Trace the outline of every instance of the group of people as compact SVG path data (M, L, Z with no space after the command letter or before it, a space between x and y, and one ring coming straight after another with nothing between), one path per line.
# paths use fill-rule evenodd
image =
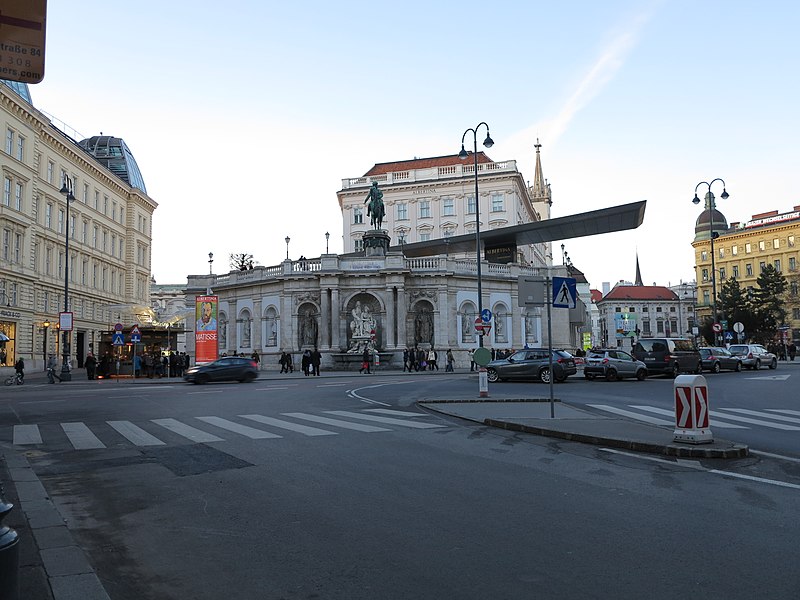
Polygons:
M301 367L302 371L305 376L319 376L322 356L318 349L314 346L313 350L306 348L301 357ZM280 373L294 373L293 359L291 353L283 351L279 357Z
M403 372L434 371L439 371L439 353L432 347L426 351L415 346L413 349L405 349L403 353ZM445 354L445 372L454 372L454 356L451 349L448 349Z
M768 344L767 350L777 355L779 360L787 360L787 356L790 361L794 361L797 354L797 347L793 341L789 344L782 343L776 344Z
M160 378L163 377L182 377L184 372L189 366L189 356L183 352L179 353L173 351L162 355L160 352L148 352L141 354L135 354L133 359L134 377ZM103 360L108 358L105 355L100 362L100 368L102 373L107 367L110 357L106 361L106 367Z

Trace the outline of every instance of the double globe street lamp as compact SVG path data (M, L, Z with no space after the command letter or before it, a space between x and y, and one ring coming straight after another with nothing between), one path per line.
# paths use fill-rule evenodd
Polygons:
M697 189L704 185L708 188L705 197L705 210L709 211L708 217L711 259L711 271L710 275L712 287L712 329L713 329L715 345L717 345L717 341L718 333L715 329L717 325L716 295L716 278L714 240L719 237L719 233L714 231L714 213L716 210L715 197L711 190L712 185L718 181L723 185L723 190L720 197L723 199L729 198L724 180L720 178L716 178L708 182L702 181L696 185L694 197L692 201L695 205L699 204L700 200L697 194Z
M73 182L71 178L64 172L62 187L59 192L66 197L65 243L64 284L64 313L68 313L69 309L69 282L70 262L69 247L70 225L70 202L75 200ZM62 368L60 376L61 381L71 381L71 373L69 360L70 352L70 340L72 325L71 320L69 328L63 327L63 342L62 347L63 357Z
M476 242L477 280L478 314L480 317L483 311L482 296L481 267L480 219L479 206L478 171L477 146L477 132L481 126L485 126L487 133L482 145L488 149L492 147L494 143L490 136L488 123L482 122L475 127L467 129L462 136L461 150L458 155L459 159L466 160L469 156L464 146L464 141L468 133L473 133L474 184L475 188ZM479 334L479 347L484 347L483 334Z

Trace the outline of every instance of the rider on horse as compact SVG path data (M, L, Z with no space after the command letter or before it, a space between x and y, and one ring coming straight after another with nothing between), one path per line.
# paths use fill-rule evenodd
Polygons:
M384 194L378 188L378 183L374 180L365 200L365 203L369 203L367 209L367 216L371 216L371 224L376 229L380 229L385 213L384 205L382 199Z

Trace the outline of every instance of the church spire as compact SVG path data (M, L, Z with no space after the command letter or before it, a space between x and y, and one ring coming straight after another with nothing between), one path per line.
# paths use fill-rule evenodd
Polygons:
M534 180L532 188L532 195L534 202L539 201L547 201L549 205L552 203L551 199L549 186L544 179L541 164L540 151L541 145L537 137L537 140L535 145L536 151L536 158Z
M643 286L643 283L641 275L639 260L638 255L638 251L636 254L636 272L635 285L638 286Z

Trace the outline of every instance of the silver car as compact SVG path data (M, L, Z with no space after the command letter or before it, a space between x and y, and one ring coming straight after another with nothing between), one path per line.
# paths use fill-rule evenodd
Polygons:
M636 359L626 352L616 349L600 349L587 352L584 368L584 377L590 380L596 377L603 377L609 381L620 380L626 377L635 377L640 381L647 378L647 367L645 363Z
M768 366L771 369L776 369L778 363L776 355L768 351L764 346L756 344L733 344L728 348L731 354L740 358L742 362L742 366L749 369L759 369L764 366Z

